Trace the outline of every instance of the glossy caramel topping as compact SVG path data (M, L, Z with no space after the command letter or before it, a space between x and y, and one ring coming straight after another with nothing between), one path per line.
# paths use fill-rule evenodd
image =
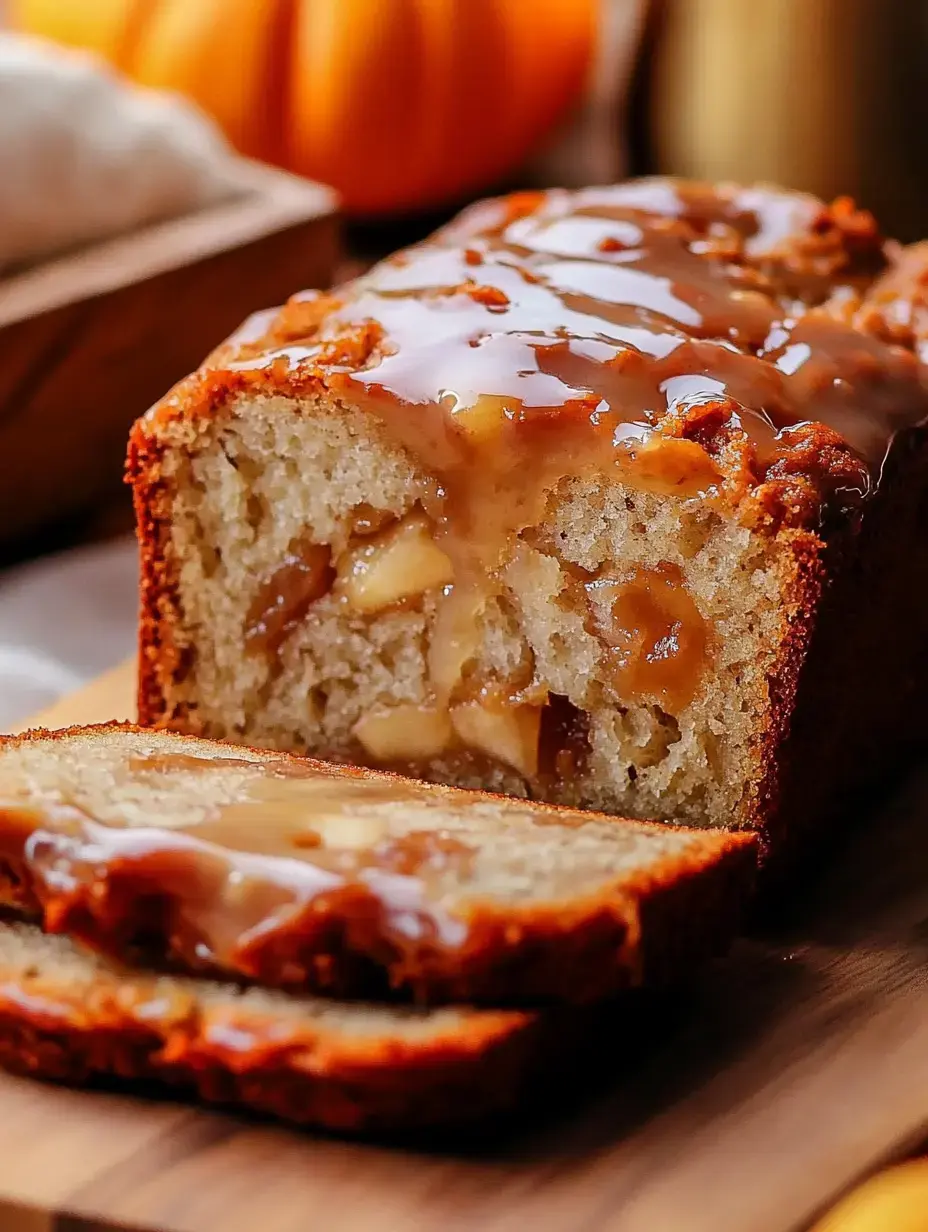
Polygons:
M305 618L312 604L328 592L335 576L329 547L309 541L295 541L273 574L262 582L246 617L244 639L248 653L263 653L276 658L288 636Z
M653 702L671 712L677 712L692 699L706 665L709 643L709 631L676 566L665 563L655 570L638 568L627 578L620 580L602 578L587 584L587 590L596 594L598 616L599 635L609 648L607 653L618 697L637 697Z
M452 833L431 830L413 832L384 841L379 846L377 854L379 865L404 876L418 876L425 867L440 868L454 867L463 873L471 869L475 849Z
M573 704L566 696L550 694L542 710L540 722L538 759L540 775L554 781L573 780L585 772L590 752L589 725L589 716Z
M841 200L829 209L811 197L785 192L651 180L573 193L525 194L476 207L428 243L392 257L332 301L319 296L287 306L268 340L262 362L317 367L329 384L363 399L440 480L443 492L473 521L477 500L461 495L476 456L489 472L482 486L517 490L523 514L557 467L544 465L556 450L562 475L570 468L619 469L625 482L650 484L639 446L652 435L689 438L692 421L713 407L716 431L697 442L711 461L689 456L676 490L691 496L728 478L739 494L770 479L789 514L801 520L813 516L814 495L844 507L857 505L876 479L894 432L928 415L921 369L911 351L853 327L846 310L887 262L873 220ZM513 483L529 457L537 483ZM724 452L733 437L747 448ZM826 456L804 447L812 437ZM777 469L785 454L800 460Z
M468 926L442 909L434 880L451 872L463 884L470 875L474 849L467 839L467 802L411 781L369 779L334 769L309 767L283 760L255 764L238 759L169 754L131 758L127 767L135 777L154 782L166 775L246 773L244 784L236 799L210 808L189 823L146 826L101 823L69 803L31 807L11 801L0 804L0 855L30 866L52 929L66 922L80 931L83 906L91 896L97 918L93 940L119 948L128 930L154 926L165 894L173 902L173 917L168 925L173 949L186 964L252 972L250 957L294 934L311 940L333 913L358 910L398 945L430 938L437 944L457 945L465 940ZM397 808L403 812L399 831L395 823Z
M928 242L924 241L894 252L895 259L889 269L873 283L859 307L852 300L848 306L853 312L852 321L858 328L881 337L886 341L914 349L923 363L928 362Z
M927 332L922 258L915 262L884 244L871 217L843 199L828 206L805 194L655 179L575 192L524 193L476 205L425 244L397 254L333 295L298 295L280 314L264 340L249 343L231 368L259 375L266 368L295 385L318 383L376 416L431 478L419 497L434 542L450 564L433 586L435 613L429 644L430 703L440 710L464 698L466 667L479 653L481 612L503 590L502 569L520 533L543 524L564 477L587 477L674 499L706 501L752 525L800 525L827 532L857 513L876 486L895 433L928 419L928 385L917 352ZM712 651L712 636L680 579L664 569L595 584L617 587L609 621L596 620L618 698L678 709L692 700Z
M366 502L361 502L353 511L351 530L353 535L361 538L380 533L394 521L394 515L375 508Z
M351 770L274 758L256 760L141 751L110 767L110 780L120 792L118 806L96 798L100 776L69 779L71 796L35 797L28 778L0 802L0 858L33 896L49 931L64 931L123 957L168 957L190 968L231 971L278 984L328 984L329 970L360 954L384 966L431 961L440 950L454 966L466 947L486 944L486 928L507 930L522 906L572 904L646 863L688 846L686 834L606 821L392 777L367 777Z

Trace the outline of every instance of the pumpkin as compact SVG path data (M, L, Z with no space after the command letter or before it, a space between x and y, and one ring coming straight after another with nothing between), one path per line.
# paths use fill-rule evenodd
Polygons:
M10 20L22 29L97 51L140 83L184 92L214 116L240 151L335 185L350 212L370 215L441 206L483 189L519 167L547 136L581 94L592 59L600 0L180 0L10 0Z
M856 1190L815 1226L813 1232L928 1232L928 1161L919 1160L891 1168L877 1175Z

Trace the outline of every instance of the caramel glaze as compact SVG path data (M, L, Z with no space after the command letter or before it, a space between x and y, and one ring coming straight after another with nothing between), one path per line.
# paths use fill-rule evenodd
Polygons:
M430 674L437 702L453 699L465 664L477 648L479 612L498 585L500 569L517 536L543 521L547 503L565 476L603 476L638 490L722 505L750 526L802 526L827 536L835 526L852 524L877 486L894 435L928 419L928 388L919 355L928 331L925 286L928 251L903 252L884 243L871 216L842 198L829 207L812 197L775 190L655 179L572 192L527 193L479 204L423 245L401 252L339 291L298 296L283 309L266 334L244 346L226 370L334 393L371 411L432 478L421 499L454 566L454 580L437 609ZM604 638L618 692L680 706L693 696L712 646L690 597L670 599L667 571L637 579L635 593L613 607L619 624ZM676 611L677 635L665 636L668 605ZM655 618L651 630L640 628L647 612Z
M589 716L562 695L549 693L541 714L539 733L539 771L542 778L555 783L562 780L571 780L585 772L590 753L589 726Z
M271 577L263 581L248 611L244 632L244 641L247 654L262 653L276 659L286 638L305 618L312 604L329 591L336 574L331 562L331 550L326 546L302 539L294 541Z
M659 705L667 711L676 712L689 702L698 683L707 652L709 632L676 566L665 563L653 570L638 568L623 580L600 579L587 583L588 590L598 590L607 597L608 618L598 624L598 633L609 648L608 658L616 683L618 696L635 696Z
M131 759L128 769L134 778L165 775L246 772L240 798L208 810L189 824L136 826L98 820L70 801L32 805L14 800L0 801L0 864L14 872L48 931L65 932L121 959L176 965L185 970L230 973L273 985L348 993L386 991L386 983L436 995L510 995L492 981L517 979L512 955L525 946L529 974L538 961L541 981L550 979L530 918L482 902L470 887L476 852L465 824L475 806L470 795L394 777L368 778L355 771L276 760L255 763L238 759L159 755ZM605 945L615 960L606 976L613 980L634 961L633 913L620 898L570 913L560 929L601 954ZM505 806L540 823L581 824L582 816L546 811L510 801ZM382 805L401 806L405 824L418 813L421 825L399 834L392 832ZM573 976L556 976L567 996ZM542 910L536 927L551 928Z
M546 481L597 465L635 486L651 487L641 451L657 437L696 442L702 452L682 451L660 467L659 489L694 495L728 485L730 496L762 485L765 508L803 522L820 515L823 502L847 510L872 491L894 433L928 417L924 376L907 336L870 327L868 288L882 298L895 296L886 248L871 217L841 199L829 208L814 198L786 192L653 180L570 193L523 194L479 205L420 247L401 252L338 293L298 297L283 309L271 329L236 361L244 367L273 365L315 373L376 413L437 479L439 513L451 505L472 531L486 518L483 485L508 493L508 523L518 524Z
M307 949L331 950L340 921L351 916L351 929L369 945L370 935L381 934L397 945L461 945L467 938L467 926L429 900L434 876L451 865L465 878L473 852L460 838L437 828L391 837L384 822L363 810L387 803L447 815L455 806L416 783L373 781L337 771L313 771L285 760L266 768L259 763L240 801L222 806L190 827L125 827L101 824L75 805L45 806L38 811L8 803L0 809L0 856L28 872L50 930L68 932L119 953L147 943L146 931L170 930L170 949L184 967L237 971L286 985L289 981L281 946L296 935ZM181 754L134 759L129 768L134 776L249 769L254 764L235 759L200 759ZM347 816L361 817L361 825L342 834Z

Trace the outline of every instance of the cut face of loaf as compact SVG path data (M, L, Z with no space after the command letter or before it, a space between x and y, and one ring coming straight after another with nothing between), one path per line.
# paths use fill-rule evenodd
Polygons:
M760 829L768 846L788 816L796 825L899 746L900 726L872 715L901 714L914 672L890 629L926 627L924 566L909 559L925 518L922 422L928 411L914 309L926 257L888 255L870 216L778 191L651 181L576 193L525 194L476 207L439 235L329 296L300 295L278 314L258 319L136 426L130 451L143 561L140 715L142 722L633 816Z
M25 923L0 925L0 1064L22 1074L81 1084L99 1077L161 1081L209 1101L248 1108L305 1124L340 1131L407 1130L479 1120L509 1108L546 1061L570 1052L569 1020L527 1013L449 1008L428 1010L306 998L179 977L162 977L113 966L63 937L50 936Z
M263 984L358 995L397 989L428 999L510 1003L529 999L593 1001L633 984L678 975L731 940L754 867L754 843L746 836L714 835L591 815L162 733L107 727L15 737L0 745L0 871L7 905L39 914L48 929L70 934L124 959L247 977Z

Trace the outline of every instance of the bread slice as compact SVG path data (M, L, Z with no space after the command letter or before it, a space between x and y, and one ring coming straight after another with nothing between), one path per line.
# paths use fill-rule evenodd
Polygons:
M114 966L65 937L49 936L27 923L0 924L0 1065L13 1071L80 1085L101 1077L156 1080L199 1095L204 1100L261 1111L299 1123L342 1131L400 1130L480 1120L513 1105L539 1067L570 1047L569 1021L563 1016L461 1008L425 1009L331 1001L181 977L157 976Z
M421 777L641 817L760 830L765 850L807 826L875 771L884 771L917 730L907 716L928 669L913 652L928 628L926 458L923 288L928 254L885 246L870 215L779 190L654 180L570 193L521 194L476 206L426 244L399 254L331 295L301 294L277 314L262 314L134 427L129 456L142 551L140 722L409 772Z
M14 737L0 743L0 865L6 905L38 913L49 930L66 932L120 958L254 979L262 984L352 994L404 990L420 998L503 1003L540 999L593 1001L631 984L678 975L731 940L754 867L754 845L748 836L713 835L597 816L162 733L108 726Z

